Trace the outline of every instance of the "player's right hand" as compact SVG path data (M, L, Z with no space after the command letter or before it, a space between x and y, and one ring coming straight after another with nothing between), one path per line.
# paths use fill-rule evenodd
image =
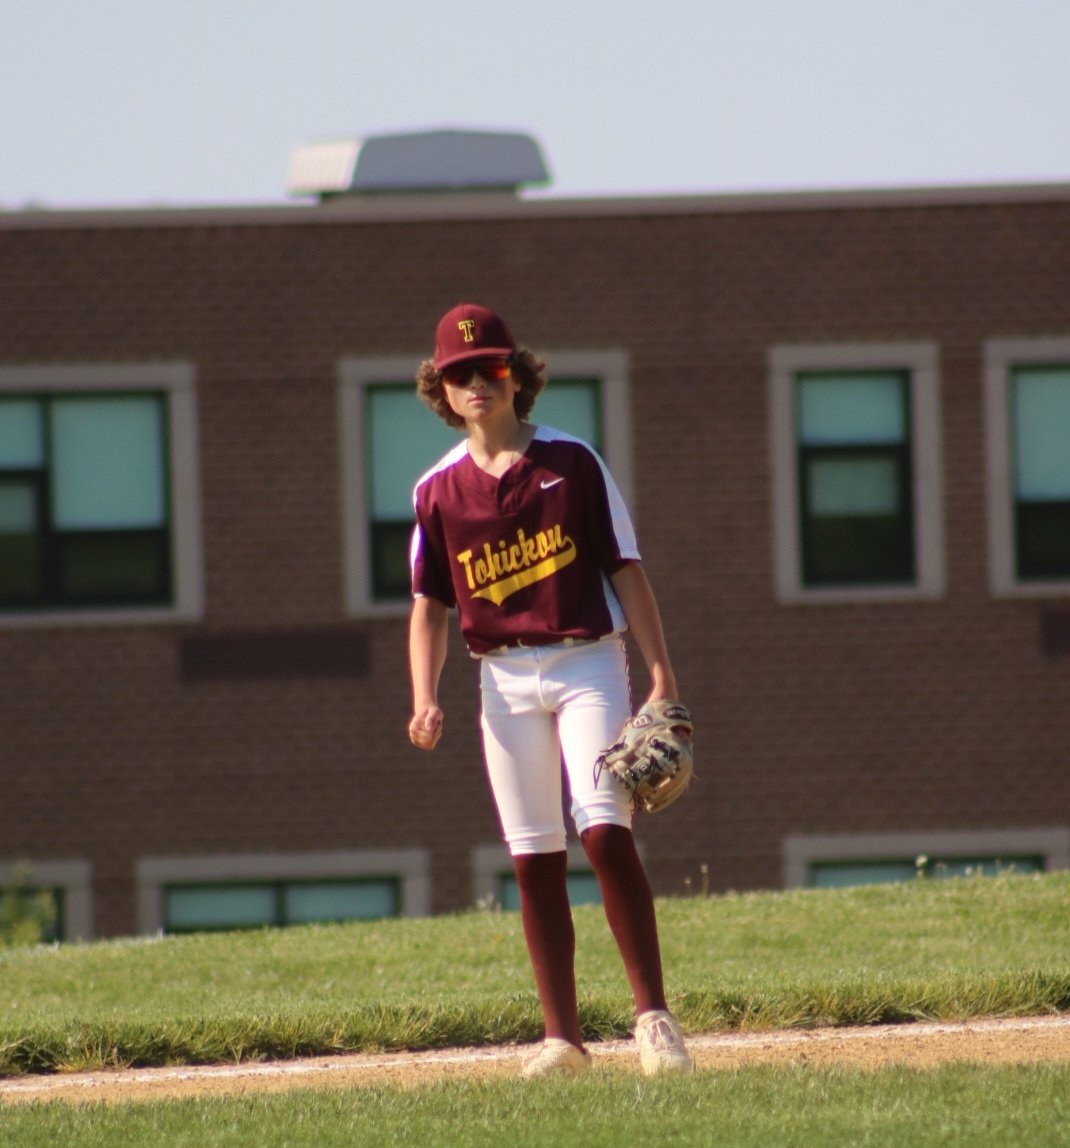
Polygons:
M408 730L411 743L421 749L428 751L434 749L441 737L443 731L444 717L442 710L436 706L428 706L414 714L409 724Z

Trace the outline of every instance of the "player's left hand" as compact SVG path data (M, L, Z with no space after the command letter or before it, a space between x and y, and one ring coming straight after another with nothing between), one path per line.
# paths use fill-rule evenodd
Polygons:
M625 725L618 740L599 755L595 764L594 778L596 786L604 768L632 794L634 807L649 812L658 812L680 797L687 788L693 776L693 722L688 708L677 701L663 700L646 704Z
M645 701L645 705L653 705L660 702L670 702L677 701L679 696L675 677L662 675L654 680L650 692Z

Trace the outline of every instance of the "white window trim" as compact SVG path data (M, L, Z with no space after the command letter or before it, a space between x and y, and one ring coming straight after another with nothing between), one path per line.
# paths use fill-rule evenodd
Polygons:
M174 604L167 607L96 607L0 613L0 628L70 625L132 624L199 620L204 613L204 595L195 368L185 362L145 362L141 363L0 367L0 394L27 393L115 391L134 392L143 390L164 391L168 397L169 447L174 590Z
M769 349L769 378L770 436L772 476L774 582L777 600L784 603L827 603L939 599L946 590L941 443L939 352L936 343L785 345ZM910 585L859 587L805 587L802 582L794 397L795 378L799 371L858 370L909 370L911 381L912 442L916 580Z
M409 602L376 602L372 596L369 556L370 520L364 468L364 388L393 379L401 383L412 380L414 402L418 402L415 392L415 374L420 355L376 357L354 357L342 359L337 366L341 464L344 561L345 609L349 616L403 616L409 612ZM633 505L629 361L626 351L564 351L545 354L551 388L553 377L597 377L603 384L600 399L603 421L603 455L629 508ZM538 423L538 400L531 421Z
M1018 855L1038 855L1044 858L1045 872L1070 869L1070 827L1049 827L1002 830L941 830L850 835L795 835L786 837L782 843L783 879L785 888L807 888L810 866L821 862L874 862L916 858L923 855L949 858L992 857L1012 857Z
M62 889L64 899L64 941L85 941L93 938L91 863L80 860L67 861L31 858L23 862L13 861L0 862L0 887L7 887L19 872L21 865L27 865L29 884L33 887Z
M153 857L139 858L136 868L138 934L157 934L164 928L164 888L173 884L208 884L235 881L275 882L315 879L356 879L386 877L399 879L401 886L401 916L410 917L430 915L430 853L426 848L285 854L253 854Z
M997 597L1046 597L1070 595L1070 579L1020 582L1016 574L1014 526L1014 487L1010 438L1009 379L1011 369L1018 364L1070 363L1070 336L1032 339L998 339L985 342L983 352L987 496L989 582L991 593Z

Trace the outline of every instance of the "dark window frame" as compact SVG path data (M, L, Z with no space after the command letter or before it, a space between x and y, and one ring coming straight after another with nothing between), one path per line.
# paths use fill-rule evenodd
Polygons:
M1011 498L1012 503L1013 557L1016 580L1022 583L1070 580L1070 499L1027 499L1020 495L1017 482L1017 469L1019 414L1017 391L1019 372L1065 372L1070 363L1049 361L1037 362L1018 361L1011 365L1007 382L1008 424L1011 456L1014 461Z
M795 371L794 416L797 477L799 546L801 586L805 589L895 586L908 586L917 582L917 554L914 497L914 466L911 371L907 369L861 368L857 370L818 371L804 370ZM868 374L886 376L893 373L899 379L905 437L898 443L869 444L860 442L809 444L801 441L799 416L803 384L807 378L839 375L851 377ZM868 551L875 561L865 562L863 554L853 565L840 560L839 569L822 556L817 517L809 513L812 465L826 460L843 461L889 460L896 469L896 487L900 511L884 524L878 516L844 516L838 520L841 535L853 534L859 546L864 546L866 537L884 542L889 556L883 563Z
M414 514L403 519L377 518L374 511L374 489L372 469L375 448L373 419L371 414L375 392L393 389L412 389L410 384L381 380L368 383L364 388L362 400L365 405L364 422L365 427L364 460L368 531L368 563L373 601L382 604L402 602L410 599L409 549L415 522ZM605 435L603 378L596 375L576 374L554 379L551 385L558 392L571 388L588 387L593 397L595 435L591 436L590 444L601 456ZM538 400L531 419L537 424Z
M175 603L175 552L170 433L171 414L169 393L162 388L128 390L119 389L10 391L0 394L0 407L6 401L31 401L39 404L43 439L41 464L36 467L0 467L0 486L33 485L36 517L34 529L40 565L35 595L0 597L0 612L154 606L169 606ZM52 440L50 410L55 404L70 400L89 401L143 400L151 397L158 405L160 420L160 459L165 521L161 527L106 530L62 530L54 524L51 508L56 460ZM148 543L145 552L157 570L152 588L139 592L117 586L113 592L72 590L69 580L74 566L69 551L80 546L91 548L134 538Z

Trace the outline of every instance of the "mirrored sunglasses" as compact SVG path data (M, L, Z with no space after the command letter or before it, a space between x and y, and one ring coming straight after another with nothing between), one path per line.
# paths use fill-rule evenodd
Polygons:
M450 385L462 387L469 385L476 373L487 382L502 382L510 375L510 363L507 358L494 358L470 360L444 368L442 372L443 380Z

